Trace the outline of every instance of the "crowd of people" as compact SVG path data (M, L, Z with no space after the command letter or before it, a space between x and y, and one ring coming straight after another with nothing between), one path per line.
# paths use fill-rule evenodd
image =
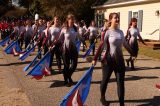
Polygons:
M126 35L124 35L123 31L119 29L119 15L116 13L110 13L109 18L104 20L104 25L101 29L96 27L96 22L93 20L88 28L83 20L75 24L75 19L74 15L70 14L66 17L66 20L63 24L60 20L58 16L54 16L53 20L48 20L41 18L34 20L29 19L21 20L16 20L8 22L6 19L0 20L0 24L1 38L3 39L8 36L13 40L18 39L19 43L21 49L25 49L28 48L31 42L36 42L38 47L38 51L44 50L44 55L49 51L52 53L50 65L50 71L52 68L52 64L54 55L56 56L56 60L58 68L58 70L62 72L64 77L64 85L71 86L73 82L72 78L72 74L73 74L77 67L78 61L78 52L76 46L77 39L84 43L82 44L83 50L82 48L83 53L87 48L87 44L86 41L89 40L89 48L92 44L99 44L98 49L95 54L95 45L93 47L92 54L94 58L91 65L96 65L97 60L100 59L102 66L102 80L100 88L101 96L100 100L102 104L106 106L110 103L106 101L105 96L106 91L109 80L111 76L112 72L114 72L117 80L118 95L120 104L120 106L124 106L124 99L125 89L124 85L125 71L125 63L123 54L122 49L122 45L126 48L130 55L129 59L126 60L128 67L131 63L131 69L135 71L134 62L138 54L138 41L137 36L142 43L146 45L141 36L139 31L137 27L137 18L132 18L128 29ZM100 38L101 43L96 43L98 38ZM63 59L64 68L62 69L61 65ZM40 54L38 59L42 59L42 54ZM24 42L24 47L23 45Z

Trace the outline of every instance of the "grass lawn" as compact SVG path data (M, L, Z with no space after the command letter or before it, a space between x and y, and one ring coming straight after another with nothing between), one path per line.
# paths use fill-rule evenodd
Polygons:
M153 48L143 47L139 47L139 53L140 55L144 55L158 59L160 59L160 49L156 50L151 49Z

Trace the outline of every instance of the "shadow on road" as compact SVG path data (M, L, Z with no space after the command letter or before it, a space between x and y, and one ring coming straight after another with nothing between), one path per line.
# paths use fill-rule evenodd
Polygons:
M136 71L147 70L160 69L160 67L136 67L135 70L133 70L128 67L126 67L126 72L129 71Z
M64 86L64 81L56 80L51 81L53 82L50 86L50 88L60 87L64 87L65 85ZM78 82L73 82L72 86L73 85L76 85L77 83Z
M158 79L160 77L152 76L136 76L126 75L130 77L125 78L125 81L132 81L136 80L149 79ZM100 84L102 82L100 81L93 81L90 83L95 84ZM109 83L116 82L116 78L111 78L113 79L110 79Z
M160 106L160 96L154 96L154 97L150 99L146 99L134 100L125 100L125 103L143 103L140 105L136 105L139 106ZM110 101L110 103L116 103L119 101Z
M16 66L24 64L28 64L32 61L26 61L24 62L19 62L6 64L0 64L0 66L9 66L16 65Z

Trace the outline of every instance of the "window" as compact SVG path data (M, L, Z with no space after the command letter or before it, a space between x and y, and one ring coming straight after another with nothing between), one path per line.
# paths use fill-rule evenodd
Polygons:
M138 19L138 12L136 11L134 12L132 12L132 18L134 18Z
M99 28L103 26L104 22L103 23L104 19L104 13L100 13L102 14L98 14L98 20L97 25Z
M128 14L128 26L130 23L131 18L137 18L137 26L140 32L142 32L143 18L143 10L140 10L136 11L129 11Z

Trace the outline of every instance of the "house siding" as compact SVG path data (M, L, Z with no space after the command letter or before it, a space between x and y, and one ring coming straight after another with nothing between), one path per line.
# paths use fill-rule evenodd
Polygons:
M109 13L114 12L120 12L120 27L124 32L125 35L128 28L128 11L136 11L143 10L143 15L142 30L141 35L143 39L158 40L159 40L159 31L158 31L152 35L149 35L149 33L151 33L157 29L159 28L160 19L159 21L156 15L155 17L155 12L156 10L160 10L160 2L156 2L158 3L142 4L138 5L128 6L113 8L104 9L105 11L105 18L107 18L108 20ZM97 12L99 11L98 9Z

